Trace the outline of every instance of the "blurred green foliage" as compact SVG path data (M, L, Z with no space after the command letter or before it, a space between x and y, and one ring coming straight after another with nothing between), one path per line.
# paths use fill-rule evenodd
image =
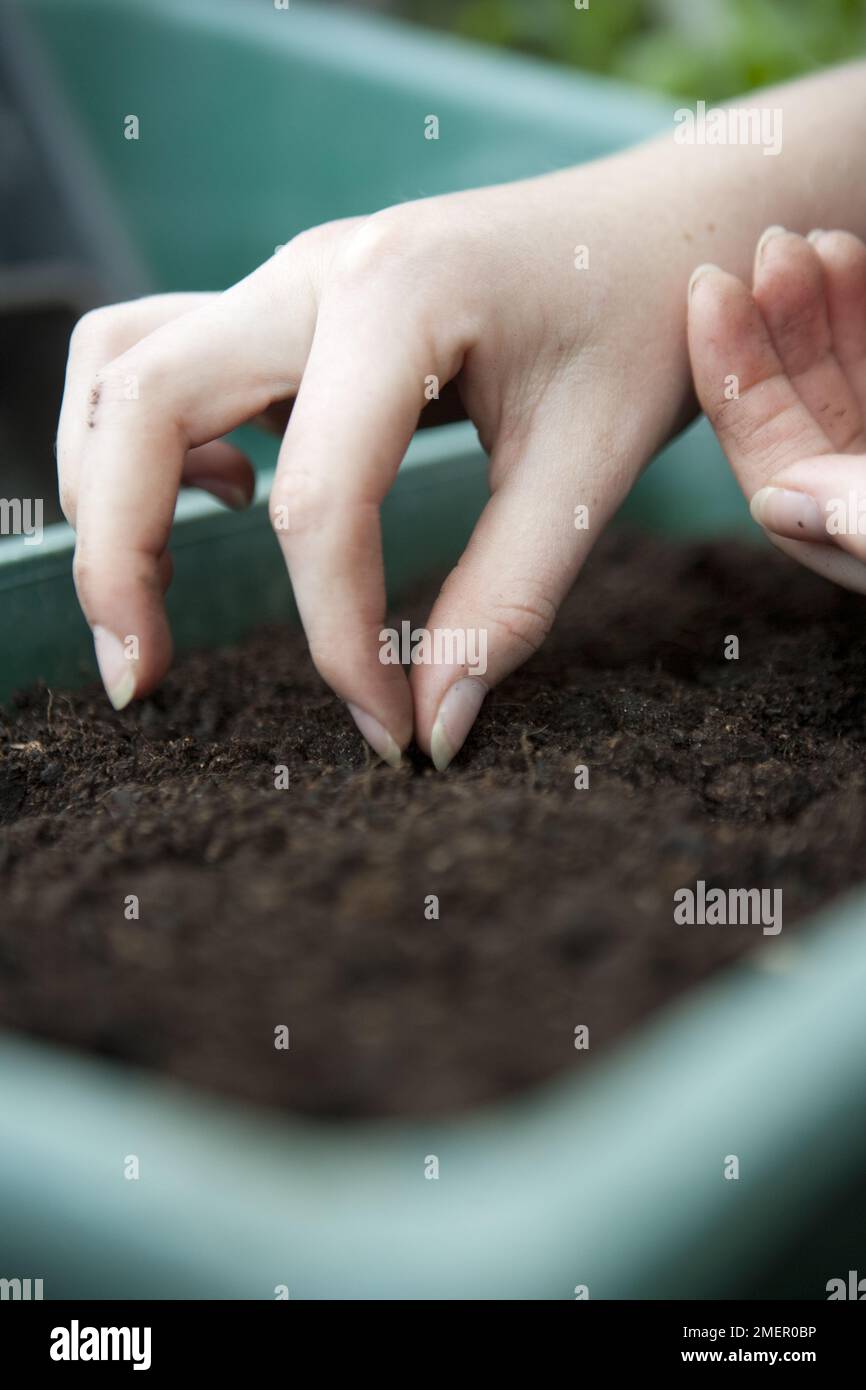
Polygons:
M397 10L408 18L469 37L647 85L684 98L713 101L866 53L866 0L589 0L589 10L576 11L573 0L397 0Z

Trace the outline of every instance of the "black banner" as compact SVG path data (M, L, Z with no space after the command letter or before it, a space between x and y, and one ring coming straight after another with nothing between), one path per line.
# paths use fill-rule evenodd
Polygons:
M186 1371L198 1374L242 1374L266 1361L299 1367L303 1353L330 1361L341 1344L355 1360L367 1343L356 1340L319 1342L324 1319L352 1319L347 1304L319 1305L295 1302L7 1302L0 1303L0 1333L6 1366L64 1377L98 1376L100 1371L146 1375L152 1380ZM825 1374L857 1364L863 1340L864 1311L849 1302L589 1302L574 1303L563 1323L555 1319L549 1330L577 1338L581 1364L586 1368L664 1373L675 1367L805 1365ZM431 1326L418 1332L423 1337L425 1378L429 1378L441 1325L441 1313L418 1305L418 1316ZM454 1349L442 1344L443 1369L454 1368ZM484 1333L484 1355L497 1359L497 1343ZM507 1332L498 1345L511 1358L514 1337ZM302 1340L307 1329L317 1338L315 1349ZM377 1321L377 1306L369 1303L366 1315Z

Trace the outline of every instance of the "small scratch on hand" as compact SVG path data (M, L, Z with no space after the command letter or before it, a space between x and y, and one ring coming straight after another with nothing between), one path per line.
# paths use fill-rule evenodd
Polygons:
M88 405L87 424L90 429L95 428L95 419L101 396L101 386L98 382L91 389L88 396Z

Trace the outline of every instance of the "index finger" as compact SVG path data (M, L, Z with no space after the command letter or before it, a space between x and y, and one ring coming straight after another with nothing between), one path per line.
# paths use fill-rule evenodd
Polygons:
M79 599L94 634L100 668L109 696L118 709L155 686L168 667L172 642L165 613L159 565L168 540L186 451L219 437L297 389L311 329L313 310L301 281L287 280L282 268L271 262L221 296L157 329L96 374L88 394L81 460L74 573ZM276 314L273 300L279 295L282 301Z

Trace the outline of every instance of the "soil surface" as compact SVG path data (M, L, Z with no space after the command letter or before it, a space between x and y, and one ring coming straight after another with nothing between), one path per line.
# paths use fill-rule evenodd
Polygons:
M320 1117L442 1113L498 1098L561 1072L579 1073L652 1010L746 951L782 952L799 919L861 878L866 857L866 608L770 550L727 543L685 547L620 531L597 551L542 653L491 696L460 758L444 776L415 754L397 774L368 754L342 705L321 686L298 634L269 630L236 648L185 658L152 698L116 716L96 687L72 694L31 689L0 720L0 1023L239 1097ZM680 926L673 920L673 893L702 879L710 887L783 889L783 931L766 937L759 926ZM589 767L589 790L574 789L577 764ZM589 1027L589 1051L573 1046L578 1024ZM288 1051L273 1045L280 1024L291 1030ZM288 767L289 789L275 788L276 766ZM739 660L723 655L730 635L739 638ZM438 921L424 915L430 894L439 897ZM126 920L130 894L139 901L139 920ZM424 620L419 604L396 615Z

